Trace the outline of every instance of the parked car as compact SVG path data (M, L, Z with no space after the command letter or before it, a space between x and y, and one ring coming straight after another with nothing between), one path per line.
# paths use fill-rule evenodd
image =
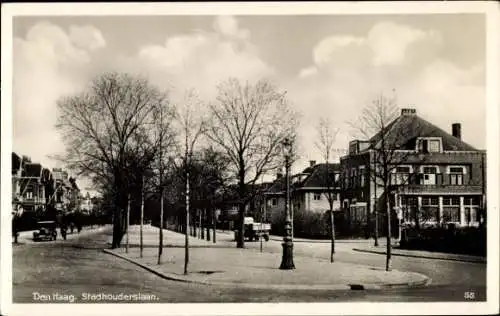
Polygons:
M256 240L257 242L260 238L264 238L265 241L268 241L271 228L271 224L267 223L263 223L255 222L254 221L253 217L244 217L244 237L250 241ZM235 240L237 240L239 232L235 229Z
M33 232L33 240L35 241L48 240L56 240L57 236L56 223L55 221L41 221L39 222L38 223L38 231Z

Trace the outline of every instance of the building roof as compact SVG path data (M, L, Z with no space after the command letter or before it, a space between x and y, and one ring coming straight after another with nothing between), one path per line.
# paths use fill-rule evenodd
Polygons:
M331 163L327 164L323 163L307 167L303 172L297 175L292 176L292 178L301 175L307 175L303 180L292 183L292 180L290 184L291 188L295 189L300 188L304 189L311 188L323 188L327 187L326 180L326 172L340 172L341 168L339 163ZM278 194L283 193L286 189L286 177L277 178L273 183L266 191L267 194Z
M25 163L23 172L22 176L27 177L41 177L42 173L42 168L41 164L37 163Z
M340 172L341 168L339 163L331 163L327 164L323 163L309 167L304 170L304 173L310 173L310 175L304 179L301 183L297 183L296 186L303 188L314 187L327 187L327 172L331 174L331 173Z
M441 137L442 139L443 150L448 151L476 151L477 149L463 141L455 137L433 124L415 114L405 115L401 115L395 119L387 126L385 135L388 142L396 145L399 149L408 150L415 150L416 142L417 137ZM385 133L379 132L370 139L370 143L374 146L380 148L382 136Z
M266 193L271 194L281 193L285 191L286 189L286 177L282 176L283 177L278 178L270 185L266 191Z
M14 152L12 152L12 174L17 173L17 172L21 167L21 157Z

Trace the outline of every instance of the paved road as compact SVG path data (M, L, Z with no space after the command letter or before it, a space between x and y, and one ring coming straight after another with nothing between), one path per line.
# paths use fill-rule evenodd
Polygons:
M41 302L42 298L52 298L48 302L53 303L56 296L64 303L73 295L78 303L93 303L98 301L83 300L83 293L95 294L102 293L117 295L142 293L142 297L151 299L142 302L329 302L356 301L463 301L463 291L476 291L476 299L484 299L484 283L476 279L485 273L485 265L451 262L440 262L426 259L418 260L414 258L408 260L395 258L394 267L398 269L405 268L412 271L434 271L432 277L438 280L431 287L419 289L395 289L376 291L284 291L271 290L233 289L221 287L192 285L162 279L130 263L119 260L102 252L110 235L110 230L73 236L66 241L32 243L28 242L18 245L13 245L13 295L14 303L26 303ZM342 259L348 262L367 263L375 265L383 264L383 255L356 253L342 249ZM328 257L328 245L310 246L296 244L296 254L323 256ZM264 250L279 253L281 247L279 242L267 242ZM230 238L224 238L221 233L219 242L229 242ZM250 248L258 248L260 243L246 244ZM137 301L122 301L118 303L130 302L137 303ZM36 293L41 294L35 299ZM101 300L108 303L113 301Z

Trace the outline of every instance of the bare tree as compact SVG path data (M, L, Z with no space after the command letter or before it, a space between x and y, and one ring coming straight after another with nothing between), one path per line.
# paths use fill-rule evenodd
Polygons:
M359 122L351 124L355 129L367 138L371 140L370 149L373 153L372 158L372 165L370 168L370 178L375 182L375 189L378 185L382 188L382 192L386 217L387 237L387 243L386 270L391 271L391 217L390 190L395 183L391 183L391 174L395 168L399 165L407 161L408 157L413 154L408 150L403 150L409 139L413 139L420 134L421 130L417 120L412 119L407 121L396 120L399 116L398 109L395 97L390 97L380 94L371 104L364 108L361 116ZM374 220L378 221L378 216L376 215Z
M214 103L210 104L211 116L211 124L205 133L214 143L217 147L227 155L231 163L231 168L238 182L239 212L237 247L244 248L244 229L243 224L245 208L254 193L252 189L259 178L266 173L277 168L282 161L281 156L281 143L283 139L291 134L296 127L296 123L294 115L288 106L285 96L286 92L279 92L272 84L265 80L260 80L254 84L242 83L237 79L231 78L218 86L218 95Z
M315 146L321 151L326 164L326 170L324 180L325 185L326 183L327 190L324 194L328 201L329 205L330 228L331 240L331 250L330 254L331 262L334 263L335 243L335 222L333 210L334 202L336 198L336 194L334 191L335 186L337 185L336 180L330 165L330 161L335 151L334 145L336 136L338 132L338 129L333 128L331 120L328 118L321 118L317 130L319 138Z
M159 108L169 108L167 95L150 84L146 79L118 73L105 73L95 78L88 89L83 93L63 98L58 101L58 120L56 127L61 134L66 147L66 153L62 158L69 168L81 174L92 178L103 185L109 185L112 189L114 194L115 206L113 213L114 222L112 248L119 247L125 231L125 211L127 203L128 188L127 152L135 150L139 144L138 140L148 138L147 127L155 121L155 114Z
M177 121L180 126L180 132L182 148L182 164L185 175L185 201L186 205L185 222L186 227L185 234L185 255L184 274L188 274L189 254L189 239L190 205L190 172L194 151L200 138L203 134L206 126L206 119L203 113L203 104L199 98L195 90L192 89L185 92L182 102L178 107L177 112Z

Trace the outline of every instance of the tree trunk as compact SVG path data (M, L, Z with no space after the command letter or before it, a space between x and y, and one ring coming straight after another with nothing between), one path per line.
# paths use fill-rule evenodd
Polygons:
M113 211L113 228L112 247L113 249L120 248L122 240L124 235L125 229L125 223L123 211L125 204L122 198L123 195L122 192L118 191L115 196L115 207ZM118 182L116 187L121 189L121 186L118 186Z
M387 186L385 186L385 196L386 200L387 224L387 238L386 253L387 251L386 260L386 271L391 271L392 267L391 262L391 248L392 250L391 241L391 211L390 207L389 194Z
M163 251L163 229L164 209L164 191L162 187L160 197L160 214L159 233L159 239L158 258L158 264L161 264Z
M238 248L244 248L244 220L245 204L242 202L240 202L238 211L239 213L237 229L238 230L237 247Z
M127 201L127 205L126 222L126 253L130 252L129 251L129 243L130 227L129 229L130 223L130 195L128 195Z
M374 246L377 247L379 246L378 238L379 228L377 205L377 196L376 192L377 182L375 179L374 192L374 208L375 222L374 241Z
M204 239L204 233L202 221L203 217L203 209L200 209L198 214L198 218L199 234L199 239Z
M185 219L186 223L185 244L185 253L184 270L184 274L188 274L189 253L189 237L188 233L189 221L189 206L190 208L189 199L190 188L189 177L189 172L187 172L186 181L186 211L185 213L186 217Z
M330 217L331 235L331 251L330 258L332 264L334 262L335 246L335 231L334 214L332 208L329 213L330 213Z
M211 208L207 209L206 210L205 217L206 233L207 239L205 240L209 241L211 240L210 231L211 221L210 219L212 218L210 214L211 214Z
M120 248L123 235L122 230L123 232L122 225L122 215L120 210L118 206L117 208L114 209L113 214L114 212L113 221L113 230L112 247L113 249Z
M239 180L238 178L239 184L239 194L240 202L239 200L238 219L238 223L237 227L238 233L237 244L237 248L244 248L244 227L245 203L246 194L245 185L245 170L244 165L240 157L239 175L238 173Z
M213 237L212 239L213 243L216 243L216 223L217 225L216 216L215 209L212 209L212 213L213 229Z
M144 213L144 187L142 187L141 190L141 200L140 219L140 256L142 259L143 255L143 231Z

